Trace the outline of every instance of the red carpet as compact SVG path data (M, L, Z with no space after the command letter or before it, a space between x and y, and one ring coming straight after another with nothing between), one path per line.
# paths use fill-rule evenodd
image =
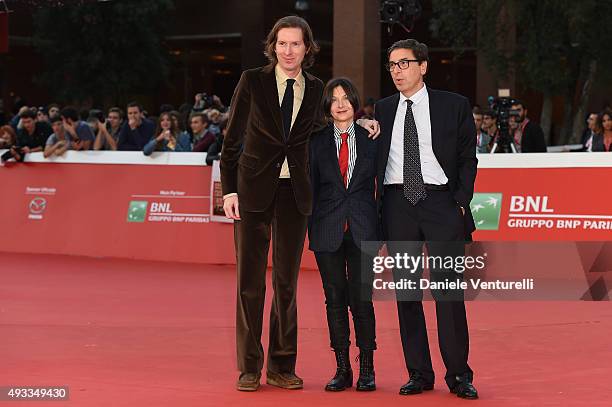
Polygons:
M609 302L507 302L503 303L481 302L468 304L471 339L470 363L475 372L475 384L481 395L479 402L460 400L448 392L443 381L444 371L437 346L433 303L426 304L432 356L437 376L435 391L404 398L396 393L407 378L402 355L394 303L376 302L378 350L375 354L378 391L364 395L351 390L333 395L321 390L334 371L333 355L330 351L320 279L315 271L302 271L299 284L299 355L297 372L305 381L305 390L287 391L263 385L257 393L241 393L233 390L236 377L234 347L235 274L234 267L34 255L30 256L1 253L0 273L0 385L68 385L71 393L71 402L55 402L53 406L262 406L266 405L377 406L409 403L427 406L478 404L500 406L611 406L612 308ZM28 402L0 402L1 406L28 406Z

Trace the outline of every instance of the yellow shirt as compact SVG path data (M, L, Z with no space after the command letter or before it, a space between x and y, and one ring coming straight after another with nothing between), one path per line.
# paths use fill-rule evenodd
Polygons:
M295 78L296 80L293 85L294 91L294 99L291 124L292 127L298 114L305 92L305 79L301 70ZM275 67L275 74L279 100L279 107L282 103L282 100L286 89L288 77L277 64ZM280 174L279 178L290 178L289 168L287 158L285 157Z

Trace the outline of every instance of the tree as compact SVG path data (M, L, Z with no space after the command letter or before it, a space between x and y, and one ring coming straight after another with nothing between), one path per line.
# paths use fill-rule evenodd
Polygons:
M167 14L173 6L173 0L139 0L104 2L76 1L55 1L52 7L41 7L36 10L34 16L35 31L34 36L37 48L44 59L46 65L37 80L48 86L57 98L69 102L80 103L89 100L94 103L124 104L129 95L154 91L164 82L168 72L167 53L161 43L166 28Z
M596 67L612 62L611 53L605 52L612 38L612 25L605 23L600 16L612 15L612 3L592 0L434 0L433 5L436 16L431 25L433 34L441 40L455 47L476 46L497 78L506 78L511 74L516 75L525 87L538 91L543 95L542 115L540 121L549 141L552 118L553 96L564 96L564 121L561 132L561 143L576 142L584 128L584 117L597 73L609 75Z

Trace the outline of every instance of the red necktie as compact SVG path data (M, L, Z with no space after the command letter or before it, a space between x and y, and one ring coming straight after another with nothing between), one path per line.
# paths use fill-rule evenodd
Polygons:
M342 141L339 152L339 166L341 175L342 175L345 187L346 189L348 186L348 165L349 157L348 144L347 140L349 135L346 132L341 134ZM346 221L344 227L345 233L348 229L348 221Z
M348 144L347 140L349 135L346 132L341 134L342 141L339 152L339 166L341 174L343 178L345 187L348 187L348 165L349 157Z

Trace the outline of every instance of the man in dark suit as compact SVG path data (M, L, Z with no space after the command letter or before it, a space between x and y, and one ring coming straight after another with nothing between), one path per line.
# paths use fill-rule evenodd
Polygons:
M237 301L236 334L238 367L241 373L236 388L242 391L255 391L259 386L264 354L261 339L266 282L265 277L270 239L273 243L273 262L272 283L274 290L271 313L266 383L286 389L298 389L303 387L303 381L295 373L297 349L297 325L296 286L307 225L307 217L311 213L312 197L308 167L308 141L312 131L325 125L320 106L323 84L319 79L304 71L312 65L319 48L306 21L298 16L288 16L277 21L266 38L265 53L270 62L268 66L244 71L233 95L229 120L220 161L225 216L235 220L234 229L237 264Z
M418 241L428 241L427 248L430 255L440 254L440 242L457 242L453 253L458 255L456 248L463 250L463 242L470 239L475 227L469 205L472 198L477 166L475 128L468 99L459 95L431 89L425 86L423 79L428 67L428 50L426 45L412 39L397 41L389 48L387 68L399 92L378 102L375 107L375 116L381 127L377 174L377 193L383 228L383 236L390 256L401 253L407 245L399 242L413 242L410 255L420 254L422 246ZM444 293L434 293L440 349L447 371L445 379L451 391L460 397L473 399L479 397L472 383L473 373L468 364L469 339L465 308L462 298L444 299ZM398 312L402 345L410 379L400 390L400 395L417 394L433 388L434 378L421 299L422 292L406 300L398 294ZM431 280L444 275L431 271Z
M517 128L514 134L514 139L515 145L520 153L547 152L547 147L543 131L540 125L530 120L527 116L527 109L523 101L518 101L512 105L512 109L519 113ZM515 118L511 116L511 120L515 120Z

